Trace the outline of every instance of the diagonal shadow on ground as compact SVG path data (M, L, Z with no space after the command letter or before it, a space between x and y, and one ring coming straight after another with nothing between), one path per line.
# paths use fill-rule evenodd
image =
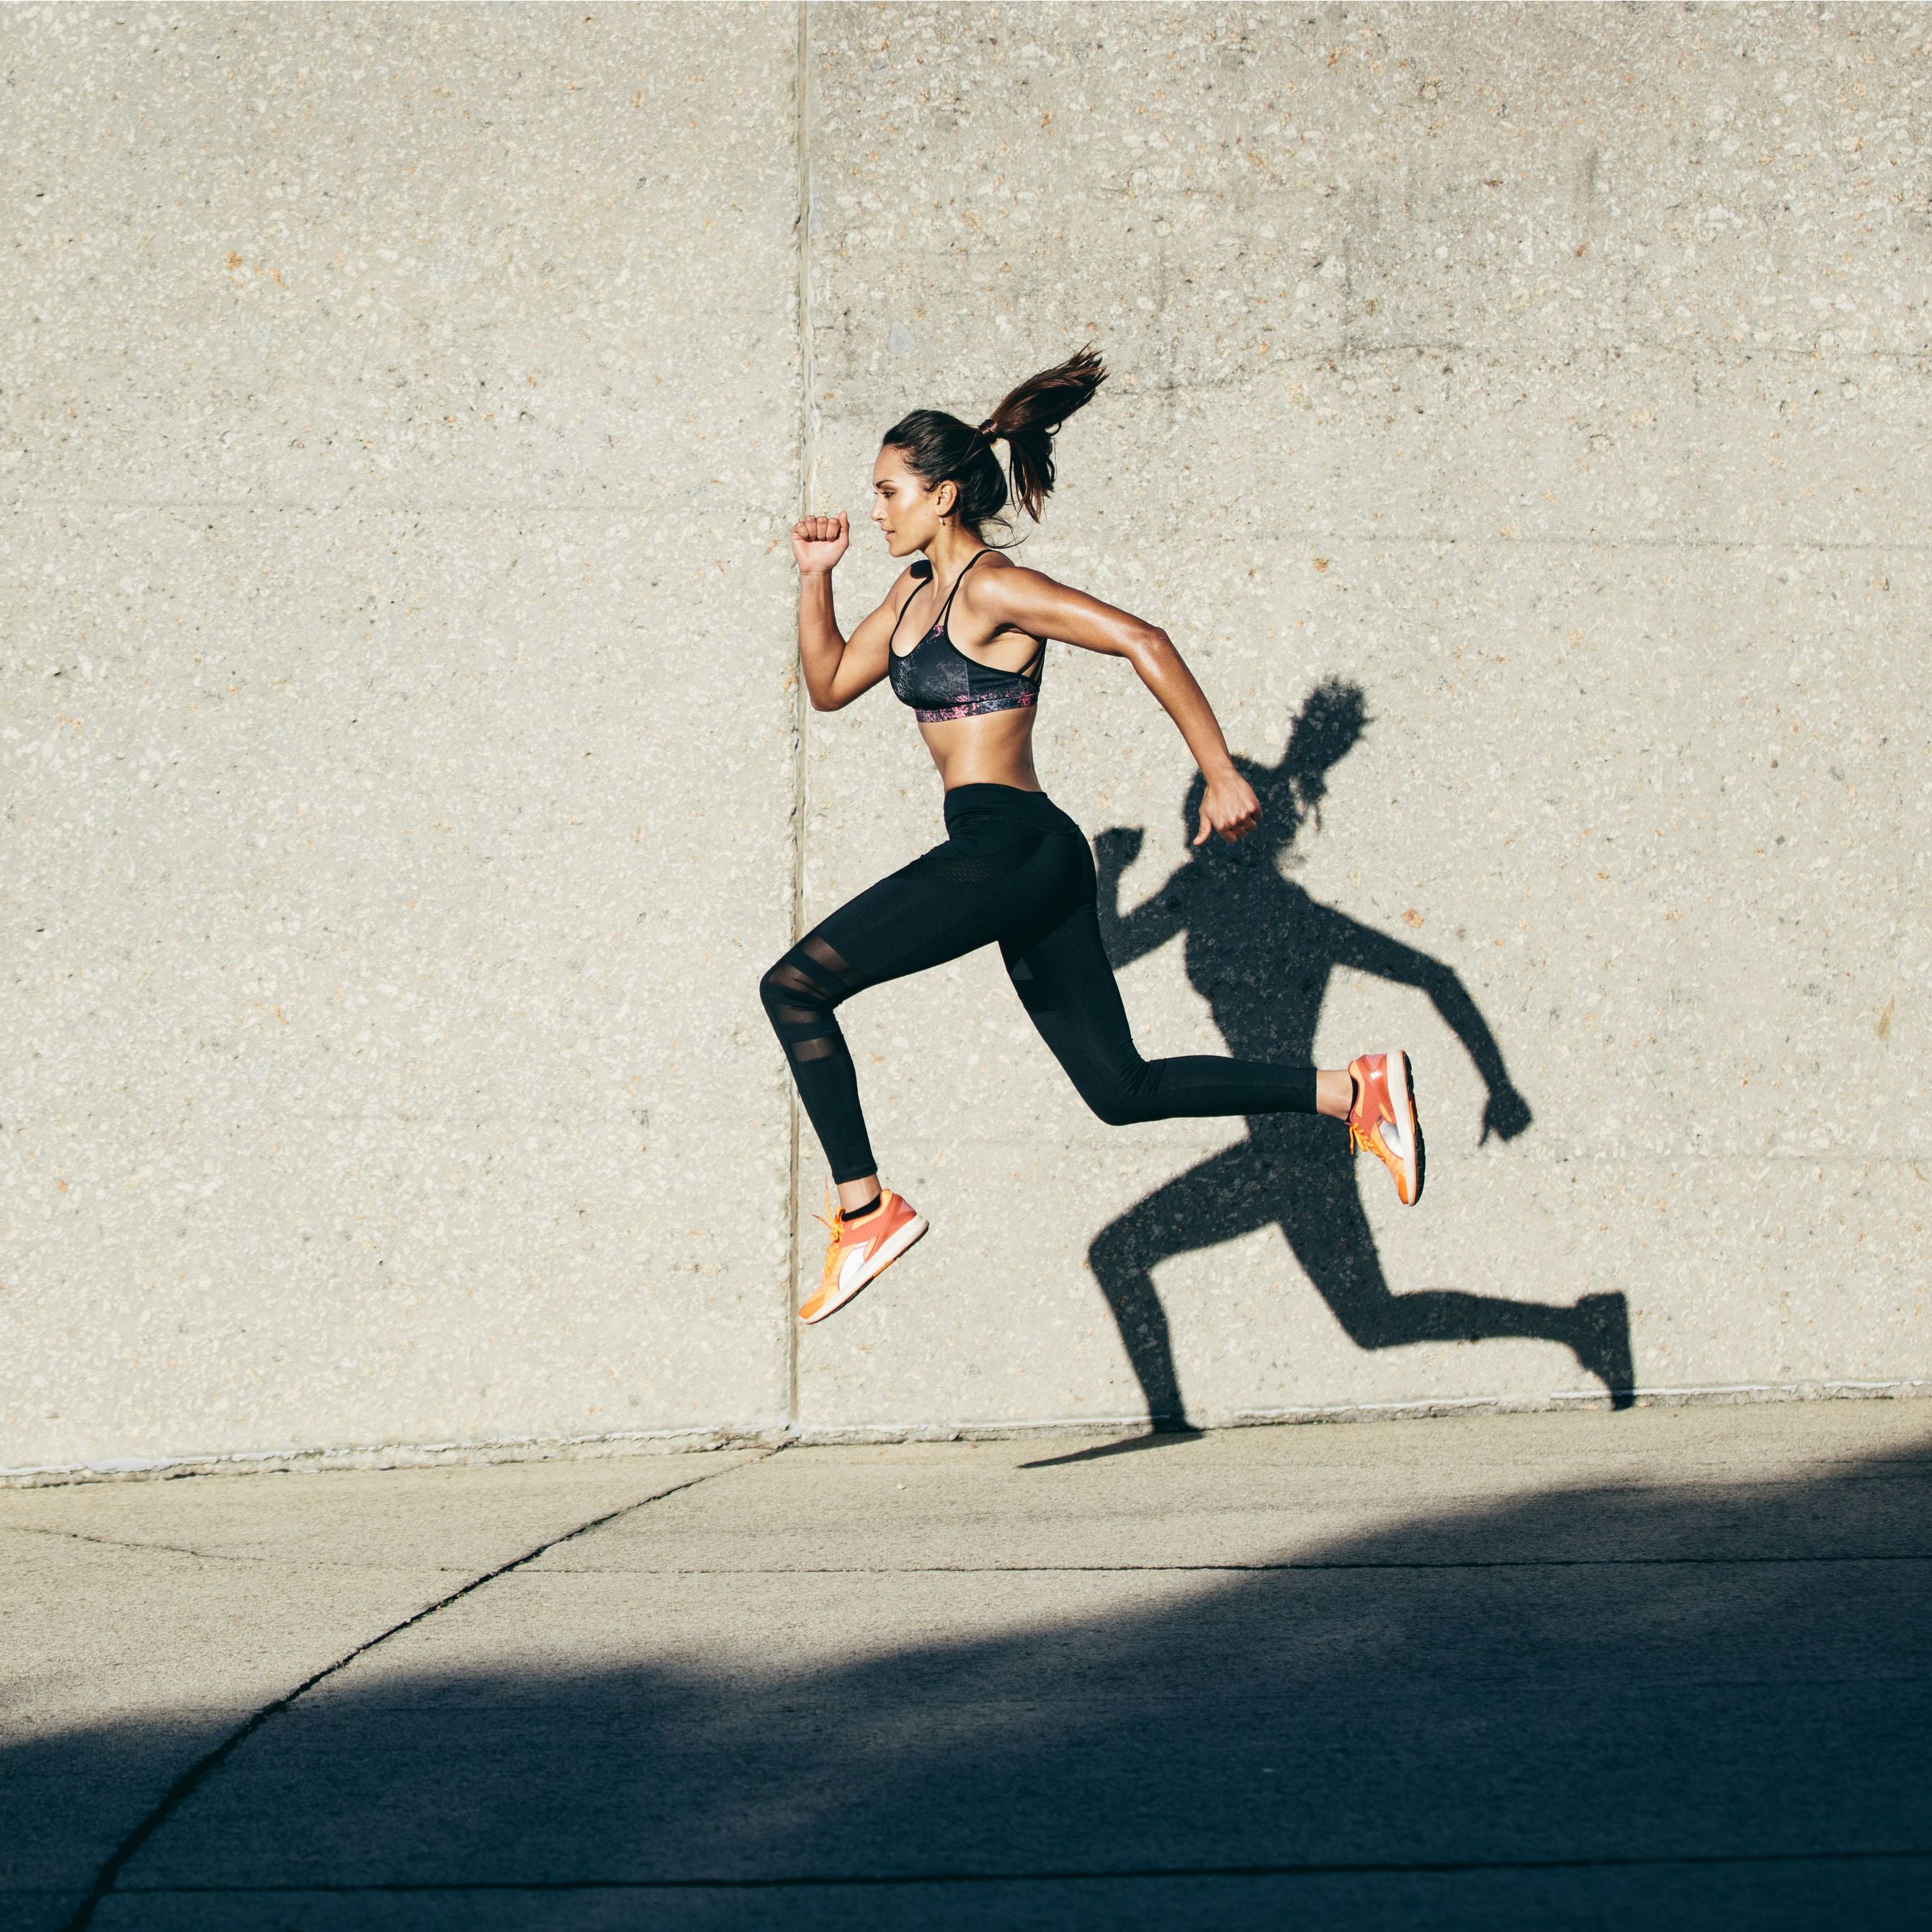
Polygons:
M1154 1925L1695 1925L1904 1922L1921 1907L1932 1857L1922 1743L1932 1712L1925 1508L1932 1458L1922 1448L1802 1481L1574 1489L1313 1545L1270 1562L1219 1568L1002 1562L997 1543L969 1562L881 1571L653 1570L650 1540L574 1545L583 1567L521 1570L353 1668L253 1736L132 1862L95 1923L139 1928ZM56 1927L76 1895L62 1890L60 1844L131 1764L164 1753L164 1726L102 1729L8 1750L0 1780L11 1794L10 1924Z

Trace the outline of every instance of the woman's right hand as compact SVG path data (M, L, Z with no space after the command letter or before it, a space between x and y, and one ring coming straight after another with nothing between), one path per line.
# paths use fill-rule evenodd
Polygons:
M793 525L790 538L801 576L829 574L844 554L850 541L848 518L843 512L833 515L818 515L803 518Z

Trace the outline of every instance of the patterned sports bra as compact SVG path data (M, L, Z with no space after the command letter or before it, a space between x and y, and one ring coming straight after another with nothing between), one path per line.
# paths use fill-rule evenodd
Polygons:
M1044 642L1024 670L1016 673L980 664L962 654L950 640L948 622L951 603L965 574L991 548L979 550L960 571L937 620L928 632L905 654L897 653L889 642L890 678L894 693L902 701L914 707L920 723L938 722L1036 705L1045 654ZM932 576L932 562L922 557L910 567L922 582ZM898 614L901 620L918 587L916 584Z

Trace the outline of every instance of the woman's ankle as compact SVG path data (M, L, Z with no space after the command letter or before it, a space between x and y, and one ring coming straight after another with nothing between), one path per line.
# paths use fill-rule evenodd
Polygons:
M1352 1075L1346 1070L1318 1070L1316 1076L1317 1112L1326 1117L1346 1120L1352 1110L1354 1100L1354 1084Z
M855 1219L860 1213L879 1204L883 1199L883 1188L877 1173L859 1180L837 1184L836 1192L842 1220Z

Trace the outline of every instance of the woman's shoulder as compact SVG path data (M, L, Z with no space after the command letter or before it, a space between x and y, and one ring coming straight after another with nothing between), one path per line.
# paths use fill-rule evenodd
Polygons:
M974 569L962 580L962 599L975 615L992 623L993 629L987 641L1008 631L1024 634L1043 644L1046 634L1038 628L1030 598L1052 580L991 548L976 555ZM997 589L989 589L988 582L997 573L1000 578L1018 577L1030 580L1027 584L1001 583ZM974 587L976 582L981 587L976 595Z
M997 601L1004 603L1052 584L1053 580L1024 562L1018 562L1001 551L988 548L976 554L962 582L962 596L971 597L975 584L984 586L997 575L1002 581ZM1009 583L1006 579L1024 580Z
M1002 574L1013 574L1048 582L1054 581L1047 573L1020 560L1016 560L1001 550L989 548L976 554L973 575L989 575L996 572Z

